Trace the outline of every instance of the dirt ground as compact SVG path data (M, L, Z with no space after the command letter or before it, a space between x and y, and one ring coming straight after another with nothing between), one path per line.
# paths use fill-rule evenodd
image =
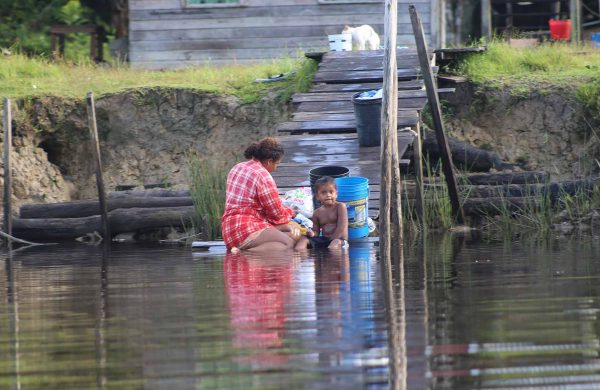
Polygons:
M274 133L275 125L288 119L292 108L278 101L276 92L253 104L242 104L237 98L184 90L157 89L133 91L101 97L96 101L105 185L110 192L118 185L134 185L169 183L176 188L188 186L186 155L195 153L207 158L217 158L234 163L248 143ZM476 91L469 83L459 86L455 95L444 103L446 127L450 134L479 147L497 152L504 161L518 164L527 169L540 169L549 171L554 179L577 178L590 171L600 158L597 138L592 138L581 109L568 90L555 89L516 95L514 91L492 88ZM14 109L14 152L13 173L15 210L22 204L95 198L96 191L85 102L55 97L44 97L19 102Z

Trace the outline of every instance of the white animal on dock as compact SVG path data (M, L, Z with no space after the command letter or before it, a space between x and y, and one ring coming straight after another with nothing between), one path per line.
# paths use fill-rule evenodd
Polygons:
M347 25L343 28L342 34L351 34L353 47L357 50L375 50L379 49L380 45L380 37L370 25L364 25L357 27L351 27Z

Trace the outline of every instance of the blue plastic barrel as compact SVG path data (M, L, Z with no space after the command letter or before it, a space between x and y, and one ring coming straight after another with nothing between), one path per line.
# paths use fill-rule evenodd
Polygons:
M592 33L591 36L591 41L592 45L598 48L600 48L600 33Z
M336 179L336 183L338 195L338 201L345 203L348 211L348 237L350 240L356 238L366 237L369 233L367 217L368 217L368 198L369 194L368 179L363 177L343 177Z

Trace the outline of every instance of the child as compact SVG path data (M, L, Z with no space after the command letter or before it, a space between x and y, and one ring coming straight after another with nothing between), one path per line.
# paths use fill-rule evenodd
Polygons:
M326 176L318 179L315 183L315 191L317 200L321 203L321 207L314 211L312 218L315 237L310 237L310 246L314 248L320 248L339 249L347 247L348 231L348 221L346 205L337 201L337 189L335 181L332 177Z

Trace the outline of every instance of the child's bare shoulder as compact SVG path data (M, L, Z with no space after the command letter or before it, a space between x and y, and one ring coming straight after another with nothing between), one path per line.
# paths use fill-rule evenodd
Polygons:
M322 215L324 211L322 206L313 211L313 218L317 218Z

